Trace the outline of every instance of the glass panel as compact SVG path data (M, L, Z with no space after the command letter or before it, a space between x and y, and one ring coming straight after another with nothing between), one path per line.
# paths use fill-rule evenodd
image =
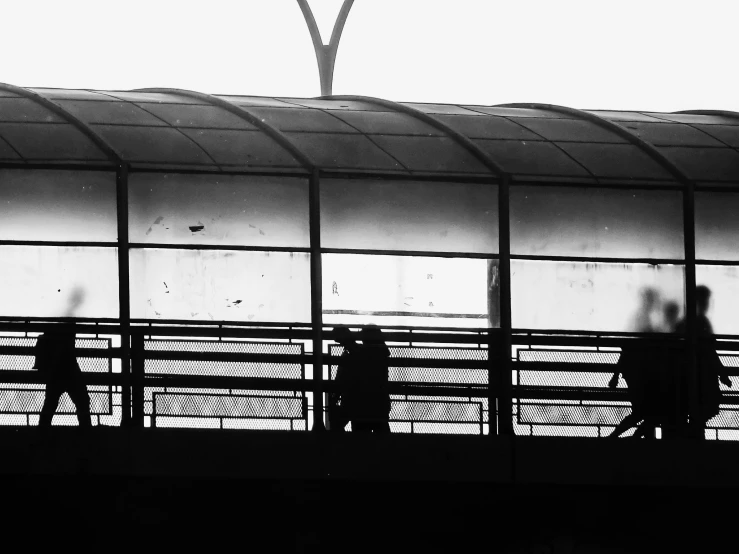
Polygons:
M133 249L131 253L131 309L133 318L230 321L281 322L310 322L310 272L309 255L302 253L205 250Z
M549 118L545 119L533 118L511 118L511 120L522 125L546 139L554 141L576 141L622 143L627 142L613 132L589 121L568 119L555 119Z
M379 146L391 154L410 170L415 171L444 172L490 174L490 170L469 151L450 138L434 137L372 136L372 140Z
M499 117L449 115L439 114L434 117L469 138L483 138L498 139L521 140L541 140L541 137L533 133L522 126L507 119Z
M623 145L588 144L566 143L557 143L560 147L590 170L597 177L637 179L654 179L675 180L672 176L647 154L636 146Z
M129 219L130 241L136 243L201 244L292 247L309 247L308 198L308 182L302 179L249 176L158 174L135 174L129 176Z
M86 136L80 131L71 125L65 124L37 124L1 123L0 128L0 133L25 159L40 160L79 160L108 161L107 156Z
M67 101L61 100L57 103L67 111L81 120L88 123L121 124L160 126L167 126L164 121L148 113L132 103L116 101L110 102L71 100Z
M96 125L95 129L107 141L128 161L197 164L214 165L213 161L206 153L187 137L179 131L171 128Z
M552 144L543 142L487 140L477 139L473 141L497 163L504 171L517 174L556 175L590 177L589 173L581 166Z
M246 129L253 130L256 128L242 118L219 107L213 106L160 104L152 103L141 103L140 106L173 126L180 127L224 128L233 129Z
M0 240L112 242L117 240L116 187L116 177L114 173L76 171L22 170L0 170Z
M441 136L445 134L436 128L413 117L403 113L342 110L333 115L364 133L373 134L389 134L435 136Z
M696 266L696 284L709 287L711 293L707 315L715 334L739 334L739 320L736 315L739 311L739 267L733 266Z
M739 125L732 126L706 125L698 125L697 127L724 143L736 148L739 148Z
M499 326L498 303L498 279L497 262L492 260L451 258L387 256L348 254L324 254L322 258L324 322L328 324L346 323L351 324L405 325L465 327Z
M5 98L0 101L0 121L13 122L33 122L62 123L64 120L37 102L33 100L25 98Z
M334 132L357 133L354 129L337 118L320 110L296 108L289 109L277 108L260 108L250 108L249 111L266 123L282 131L303 131Z
M290 153L268 136L260 131L210 130L198 129L190 129L184 128L182 132L202 147L218 164L238 166L298 167L303 167L293 158Z
M680 317L684 317L684 266L619 263L595 263L513 260L511 264L512 324L515 329L531 329L643 332L667 330L664 311L669 302L678 303Z
M411 181L407 182L323 179L321 183L321 226L322 246L332 248L479 253L498 253L498 187L493 185L462 184Z
M739 250L736 245L739 240L739 194L728 193L699 192L695 193L695 212L696 258L706 260L739 260Z
M0 313L4 316L45 317L83 317L118 318L118 297L117 248L91 248L40 246L0 246L0 257L3 269L3 284L0 288Z
M677 124L665 123L645 123L631 122L623 125L634 134L646 141L653 144L670 145L703 146L707 146L722 147L722 143L716 140L707 134L690 126Z
M689 178L699 181L739 181L739 152L726 148L701 148L659 147L661 152L687 174Z
M682 194L677 191L660 191L551 187L511 187L510 198L511 253L521 255L648 258L682 259L684 254L682 207Z
M315 163L319 166L327 168L366 169L381 169L403 171L405 168L379 148L363 135L330 134L308 133L287 133L292 143Z

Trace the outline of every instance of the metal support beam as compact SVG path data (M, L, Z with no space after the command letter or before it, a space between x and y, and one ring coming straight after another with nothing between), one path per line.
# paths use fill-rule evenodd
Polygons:
M121 369L123 378L122 397L122 426L130 426L143 425L143 418L139 421L132 417L132 385L130 355L130 293L128 211L128 166L124 162L118 165L116 176L116 194L118 249L117 255L118 267L119 297L119 310L121 345Z
M320 206L319 173L315 169L311 175L309 183L309 217L311 256L310 261L312 341L313 345L313 412L314 418L313 431L325 431L324 417L323 362L323 332L322 309L322 270L320 220Z
M306 21L313 43L318 65L321 91L322 96L331 95L335 62L339 43L345 23L354 0L345 0L335 21L331 37L328 46L323 43L317 24L307 0L297 0L299 6Z
M513 435L512 416L512 362L511 358L512 346L511 289L510 250L509 184L509 179L506 175L500 182L498 203L499 217L499 241L500 315L500 363L498 367L497 394L498 422L498 435ZM491 377L490 382L494 382Z

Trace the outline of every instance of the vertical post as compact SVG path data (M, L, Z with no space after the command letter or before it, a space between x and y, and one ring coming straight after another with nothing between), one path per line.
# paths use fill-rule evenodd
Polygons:
M145 364L144 337L143 333L131 333L131 374L132 396L131 405L133 426L144 427L144 378ZM152 399L152 427L156 426L154 419L156 409L154 399Z
M696 323L696 271L695 248L695 205L694 184L689 181L684 183L683 196L683 214L685 263L686 311L686 333L685 340L686 346L685 357L688 376L688 393L689 411L691 415L690 428L690 435L698 439L698 432L703 433L702 422L697 422L695 414L699 414L701 410L700 395L697 360L697 345L698 341Z
M124 162L117 166L116 180L118 253L119 313L121 344L121 368L123 384L122 389L122 417L121 426L132 426L131 411L131 384L130 318L129 255L128 214L128 166Z
M335 21L330 40L328 44L324 44L314 17L307 0L297 0L299 6L303 14L311 36L313 43L318 65L321 91L321 96L328 96L332 95L332 86L334 69L337 52L340 39L345 23L354 0L345 0Z
M311 173L309 184L309 217L310 239L311 309L312 335L313 349L313 394L314 420L313 431L325 431L324 419L323 376L323 332L322 309L322 269L320 223L320 205L319 172L315 168Z
M499 185L498 205L499 221L499 262L500 318L500 361L497 392L498 422L498 435L513 435L512 414L512 364L511 360L512 342L511 298L510 243L509 182L509 176L504 176Z

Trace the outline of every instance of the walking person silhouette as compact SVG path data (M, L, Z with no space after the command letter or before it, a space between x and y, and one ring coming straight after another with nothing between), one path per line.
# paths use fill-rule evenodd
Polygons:
M76 336L74 331L64 330L53 330L39 336L35 347L36 355L34 366L43 376L46 384L46 393L40 416L39 427L50 427L61 396L66 392L76 407L79 426L87 428L92 426L90 411L90 400L76 356L75 347ZM80 288L76 288L71 294L66 317L71 317L82 302L84 296Z
M360 365L353 383L356 388L352 411L352 432L370 432L386 434L390 433L389 420L389 415L391 407L388 378L390 352L382 337L382 331L376 325L368 325L362 329L362 344Z

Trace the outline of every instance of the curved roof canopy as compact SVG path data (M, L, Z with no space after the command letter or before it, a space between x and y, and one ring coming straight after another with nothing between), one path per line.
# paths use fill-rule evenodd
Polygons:
M309 99L208 95L189 91L158 89L124 92L21 88L0 84L0 161L3 165L62 164L109 166L123 162L139 168L306 173L315 169L327 172L443 177L465 176L497 179L508 175L512 181L547 181L602 184L674 184L687 181L708 185L739 183L739 113L700 110L677 113L586 111L540 104L485 106L397 103L373 98L343 96Z

